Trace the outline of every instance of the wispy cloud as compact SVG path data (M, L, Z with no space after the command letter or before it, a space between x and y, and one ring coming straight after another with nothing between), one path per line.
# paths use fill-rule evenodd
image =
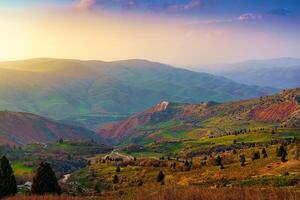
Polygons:
M199 10L203 8L204 6L204 4L202 0L192 0L185 3L173 4L167 6L166 9L172 11L186 11Z
M263 15L261 14L250 13L246 13L241 15L237 18L239 21L245 21L254 20L258 20L263 18Z
M94 5L95 7L97 3L97 0L80 0L76 2L72 5L77 9L82 10L87 10L91 9Z
M167 12L171 13L178 12L184 13L185 12L191 12L198 11L203 8L204 5L203 0L165 0L161 1L145 0L77 0L74 4L76 8L85 10L90 9L94 7L100 7L103 9L114 9L133 10L151 12Z

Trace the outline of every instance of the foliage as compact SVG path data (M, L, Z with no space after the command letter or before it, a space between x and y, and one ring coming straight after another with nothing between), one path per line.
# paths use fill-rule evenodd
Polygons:
M41 195L46 194L61 194L61 189L58 184L57 179L50 165L46 162L41 162L39 167L33 179L33 182L31 190L33 194L37 194Z
M157 176L157 182L163 182L165 177L164 173L161 171L160 171Z
M0 198L7 196L14 195L17 193L17 185L16 180L11 167L8 159L4 156L0 159Z

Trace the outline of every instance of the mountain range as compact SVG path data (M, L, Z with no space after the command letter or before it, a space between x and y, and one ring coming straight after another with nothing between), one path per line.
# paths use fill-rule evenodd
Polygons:
M164 101L145 111L136 114L122 121L115 123L106 125L98 129L98 133L105 138L125 144L127 143L148 144L153 142L172 141L195 139L197 140L203 137L213 137L227 134L242 130L247 130L251 128L272 127L300 128L300 88L285 90L275 95L239 101L223 103L210 102L198 104L191 104L175 103Z
M198 103L202 101L214 101L223 102L250 98L267 95L273 93L278 90L267 87L251 86L234 82L226 78L205 73L200 73L174 67L159 63L142 60L129 60L112 62L94 61L87 61L60 59L41 58L21 61L0 62L0 110L8 110L18 112L26 112L48 117L55 120L65 123L79 125L92 129L100 127L104 123L111 122L123 119L137 112L142 111L163 100L171 102L175 102Z
M270 87L282 89L293 88L300 87L300 59L294 58L276 58L278 59L260 60L253 60L237 63L220 65L208 66L196 71L206 71L219 76L223 76L230 79L243 84L254 85L265 87Z

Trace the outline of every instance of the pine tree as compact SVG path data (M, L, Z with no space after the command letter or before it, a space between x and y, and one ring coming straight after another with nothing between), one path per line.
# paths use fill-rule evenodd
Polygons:
M283 145L281 145L278 150L277 153L278 158L279 157L283 157L281 156L285 153L284 152L286 153L286 151Z
M285 150L282 154L281 159L282 162L286 162L287 160L286 161L287 152Z
M259 151L255 152L254 150L252 153L252 160L255 160L260 159L260 155Z
M245 160L246 162L245 156L243 153L240 157L241 166L245 166Z
M161 171L160 171L157 177L157 182L163 182L165 177L164 173Z
M0 159L0 198L7 196L15 195L17 192L17 185L13 171L11 167L8 159L4 156Z
M262 149L263 158L267 158L268 156L265 148Z
M33 182L31 190L33 194L43 195L44 194L61 194L61 189L58 184L57 179L54 172L51 167L49 163L45 162L41 162L39 167L33 179Z
M117 172L121 172L121 170L119 166L117 166L116 171Z
M116 184L118 183L119 179L117 175L114 175L113 179L113 183Z
M221 166L222 162L222 158L219 156L215 159L215 163L217 166Z
M186 159L184 166L189 167L190 165L190 164Z

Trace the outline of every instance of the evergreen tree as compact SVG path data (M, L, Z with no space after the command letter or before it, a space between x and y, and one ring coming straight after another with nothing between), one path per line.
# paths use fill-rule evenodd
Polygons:
M117 172L121 172L121 170L119 166L117 166L116 171Z
M157 176L157 182L163 182L165 177L164 173L163 173L161 170Z
M60 145L61 144L65 143L64 142L64 141L61 137L59 140Z
M184 166L189 167L190 165L190 164L186 159Z
M237 153L236 149L233 149L232 153L234 154L238 154Z
M252 160L255 160L260 159L260 155L259 151L255 152L254 150L252 153Z
M113 178L113 183L116 184L119 182L119 179L117 175L115 174Z
M287 152L285 150L282 154L281 159L282 162L286 162L287 161L286 156L287 156Z
M51 167L49 163L45 162L41 162L39 167L33 179L33 182L31 190L33 194L43 195L44 194L61 194L61 189L58 184L57 179L54 172Z
M278 157L282 157L283 154L287 152L286 151L283 145L281 145L277 151L277 155Z
M0 159L0 198L7 196L15 195L17 192L17 185L13 171L11 167L8 159L4 156Z
M263 158L267 158L268 156L265 148L262 149Z
M240 157L241 166L245 166L245 160L246 162L245 156L243 153Z
M221 166L222 162L222 158L218 155L219 156L215 159L215 163L217 166Z

